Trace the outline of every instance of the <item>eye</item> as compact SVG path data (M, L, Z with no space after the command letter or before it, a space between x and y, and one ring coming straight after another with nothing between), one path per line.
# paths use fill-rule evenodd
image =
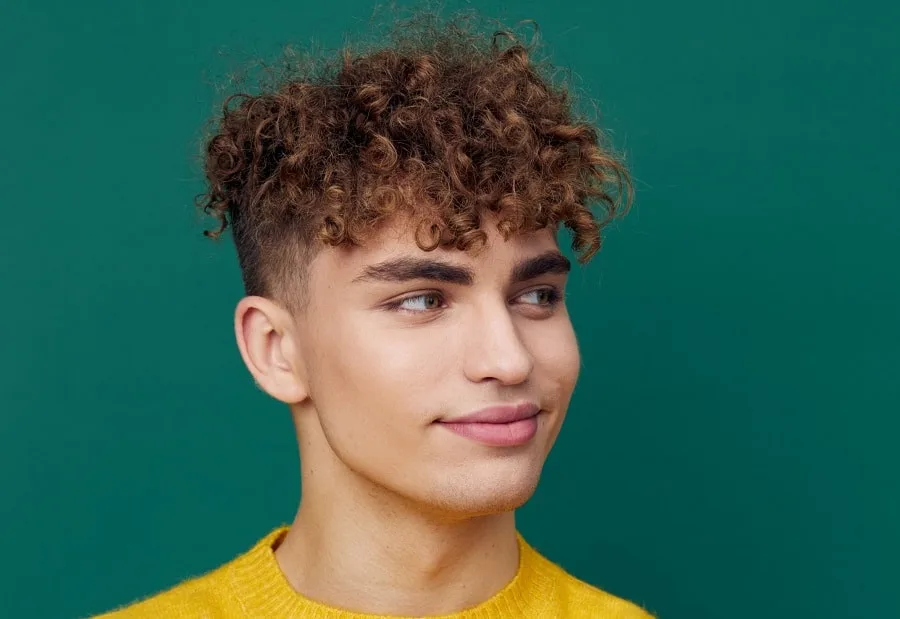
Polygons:
M529 291L517 298L528 304L540 306L551 307L557 304L561 300L562 296L556 288L541 288Z
M443 305L443 299L439 293L424 293L398 300L391 304L391 308L412 312L426 312L432 310L440 309Z

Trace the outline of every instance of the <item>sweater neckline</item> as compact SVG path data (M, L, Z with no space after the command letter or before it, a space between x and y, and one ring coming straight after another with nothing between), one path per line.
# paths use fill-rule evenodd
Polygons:
M395 616L360 613L329 606L306 597L292 588L277 562L274 550L287 533L289 527L283 525L273 530L255 544L253 548L232 563L229 576L231 587L246 616L307 617L311 619L401 619ZM493 619L503 616L535 616L528 611L534 611L549 598L553 581L538 553L516 532L519 549L519 567L513 579L491 598L477 605L455 613L431 617L431 619Z

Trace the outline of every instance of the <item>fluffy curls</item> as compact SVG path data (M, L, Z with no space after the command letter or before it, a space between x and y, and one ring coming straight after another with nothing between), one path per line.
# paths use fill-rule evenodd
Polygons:
M483 217L495 214L502 236L563 225L572 231L572 246L584 263L601 247L601 227L629 206L633 190L626 169L605 145L603 134L590 123L575 120L568 90L543 75L530 50L507 29L481 36L467 15L444 23L431 14L396 23L387 44L362 54L346 47L332 59L293 59L271 87L256 94L235 94L226 100L214 134L206 142L205 163L208 190L197 203L220 224L207 235L217 237L231 224L247 294L277 294L292 262L296 280L297 256L309 253L318 244L337 246L362 243L380 223L400 213L411 217L419 246L426 251L439 247L471 250L484 243ZM589 206L600 205L600 218Z

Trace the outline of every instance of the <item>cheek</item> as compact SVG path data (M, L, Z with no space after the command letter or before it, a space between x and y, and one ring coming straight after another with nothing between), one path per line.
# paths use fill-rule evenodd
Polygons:
M329 419L325 423L353 424L357 427L367 426L368 431L378 432L380 428L401 426L414 427L416 420L431 415L429 393L434 399L434 392L448 375L448 365L452 363L454 353L447 344L436 340L434 332L427 329L410 329L384 324L383 317L351 313L346 315L332 314L317 333L310 376L314 388L313 397L321 414Z
M406 328L395 325L385 325L376 319L354 325L346 334L347 342L342 364L355 376L357 382L362 388L373 391L373 397L380 393L401 398L413 405L425 405L418 396L433 391L446 375L455 358L452 342L443 337L445 330L424 328Z
M350 321L338 316L331 316L329 328L319 331L310 370L311 392L322 431L331 451L351 470L386 487L401 487L405 482L398 476L408 477L409 461L427 461L429 446L423 437L427 424L444 411L439 409L440 394L447 391L443 386L452 374L447 366L453 355L445 347L435 346L434 337L428 337L424 330L390 328L371 320Z
M570 322L566 319L561 321L551 329L542 330L536 334L532 347L536 368L539 368L542 378L557 391L556 396L561 400L560 405L565 406L576 384L580 369L581 360L576 337Z

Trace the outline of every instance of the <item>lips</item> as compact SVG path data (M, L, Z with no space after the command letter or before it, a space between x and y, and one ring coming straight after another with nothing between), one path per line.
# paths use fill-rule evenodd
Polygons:
M488 407L459 417L438 421L439 425L461 436L489 446L508 447L526 444L536 435L538 427L538 415L541 409L535 404L528 402L511 405L504 405Z
M537 415L540 409L536 404L529 402L521 402L521 403L488 407L462 416L441 421L453 423L481 423L504 424L526 419Z

